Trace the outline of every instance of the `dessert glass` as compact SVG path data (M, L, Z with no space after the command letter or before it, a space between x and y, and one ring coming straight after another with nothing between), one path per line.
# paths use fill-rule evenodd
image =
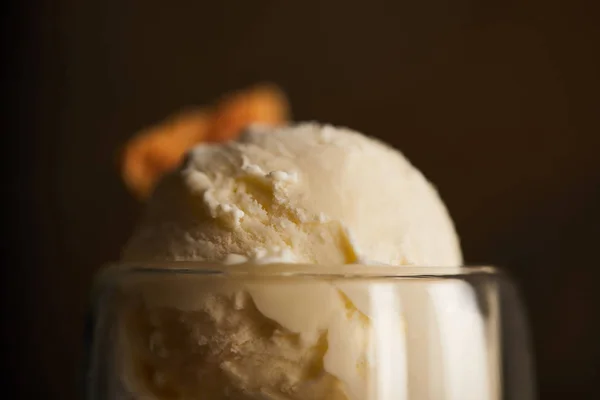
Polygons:
M506 274L493 267L402 267L347 265L341 266L323 266L288 264L227 266L201 262L175 262L160 264L120 264L107 267L97 277L93 291L88 333L85 395L88 400L294 399L419 400L433 399L446 400L530 400L535 398L534 378L529 334L524 310L514 283ZM235 366L242 375L256 372L256 379L244 385L228 385L232 378L223 373L223 359L209 354L205 337L215 324L215 314L205 313L208 296L233 314L243 311L252 325L242 328L262 333L263 343L280 334L287 340L296 333L288 327L296 321L308 321L331 304L323 294L328 291L339 294L348 305L346 309L333 309L332 319L338 311L363 322L357 334L347 328L329 332L321 356L329 350L336 360L320 357L316 363L290 364L290 374L307 381L320 380L318 390L299 390L293 386L280 384L277 376L267 385L260 385L272 371L261 375L277 357L243 353ZM278 317L260 312L277 302ZM224 343L221 351L233 353L236 343ZM361 361L349 369L342 364L356 361L351 354L359 354ZM368 335L360 334L362 328L370 330ZM321 383L330 378L336 383Z

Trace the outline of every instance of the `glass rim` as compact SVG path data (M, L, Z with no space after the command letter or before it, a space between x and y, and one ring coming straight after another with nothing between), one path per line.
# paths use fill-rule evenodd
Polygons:
M101 276L144 275L185 275L236 278L306 278L329 279L375 279L458 278L462 276L483 275L499 275L504 273L500 268L490 265L430 266L419 266L409 265L395 266L378 264L351 264L331 265L292 263L281 263L259 264L255 263L233 264L224 264L216 262L200 261L161 261L159 262L117 262L106 265L101 271Z

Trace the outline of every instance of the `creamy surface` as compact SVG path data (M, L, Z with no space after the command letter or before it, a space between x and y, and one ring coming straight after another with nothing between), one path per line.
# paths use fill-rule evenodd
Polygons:
M390 265L459 266L462 261L457 235L443 203L432 186L398 151L354 131L315 124L304 124L282 128L251 127L238 141L215 145L201 145L191 151L183 165L160 184L137 231L125 249L123 259L137 262L191 260L257 266L273 263L305 263L324 270L329 265L364 263ZM284 284L223 282L221 286L212 284L204 288L179 282L170 284L166 282L143 289L139 304L129 306L123 336L133 352L123 366L130 387L143 398L204 399L273 399L404 399L407 385L390 383L392 378L377 373L378 358L398 364L389 366L401 376L406 369L406 349L402 347L403 340L385 340L385 335L404 337L405 323L394 290L347 284L343 287L323 282ZM374 388L375 377L389 381ZM377 343L395 344L383 350L373 344Z
M361 258L389 265L453 266L462 262L457 236L445 207L432 185L397 151L380 142L350 130L315 124L303 124L279 129L254 126L237 140L223 144L201 145L192 150L181 168L169 176L159 185L139 228L125 249L124 260L190 260L225 261L232 253L256 260L263 254L286 252L291 261L324 265L354 263Z

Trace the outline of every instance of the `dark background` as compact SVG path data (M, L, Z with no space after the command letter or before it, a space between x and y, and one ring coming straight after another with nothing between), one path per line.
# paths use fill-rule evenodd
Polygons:
M3 355L2 378L18 398L75 399L83 320L91 277L101 264L116 258L141 209L120 183L114 153L137 129L150 125L184 106L212 101L221 94L265 79L279 84L288 92L296 120L319 120L345 125L382 138L401 149L438 186L456 222L468 262L500 264L512 272L521 285L530 314L541 399L599 398L600 305L600 159L600 30L599 15L592 1L524 0L314 1L104 1L48 0L3 3L3 110L7 117L2 133L3 193L2 279Z

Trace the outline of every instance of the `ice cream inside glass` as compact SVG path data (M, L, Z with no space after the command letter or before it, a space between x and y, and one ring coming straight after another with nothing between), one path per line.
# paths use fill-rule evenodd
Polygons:
M498 320L493 287L484 280L472 283L468 274L487 276L489 269L464 271L458 238L448 212L433 186L400 152L379 141L350 130L311 122L283 127L251 126L234 142L200 145L191 150L180 167L162 180L151 199L143 219L124 250L122 262L110 268L112 305L98 323L112 326L98 351L106 350L105 368L95 366L94 379L101 380L103 389L93 389L90 398L144 399L379 400L429 399L476 400L499 399Z

